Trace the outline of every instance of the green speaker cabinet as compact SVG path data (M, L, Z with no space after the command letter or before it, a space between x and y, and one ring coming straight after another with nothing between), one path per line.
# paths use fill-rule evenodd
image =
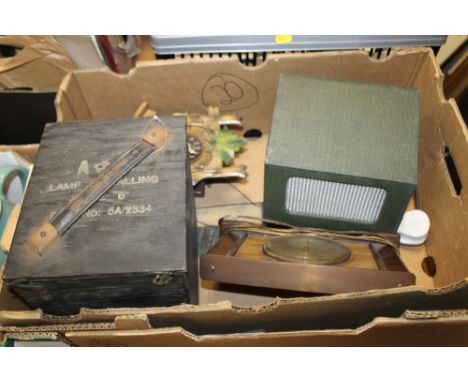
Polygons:
M292 75L280 77L265 167L264 218L279 220L297 226L308 226L339 230L396 231L409 200L416 187L417 171L419 123L419 93L416 89Z

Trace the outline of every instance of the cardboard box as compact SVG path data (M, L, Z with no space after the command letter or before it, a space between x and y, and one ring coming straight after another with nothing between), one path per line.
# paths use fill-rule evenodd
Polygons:
M47 91L57 90L64 76L69 72L77 68L63 49L52 37L46 36L0 36L0 44L15 47L21 49L15 56L0 59L0 88L6 89L25 88L31 88L36 90Z
M279 73L298 74L378 83L419 88L421 96L421 121L417 205L431 216L431 232L424 248L403 248L402 257L417 279L414 287L327 296L290 299L265 299L252 293L235 293L202 286L200 300L205 305L147 309L95 310L83 309L80 315L71 317L43 316L40 311L21 310L21 301L10 298L4 289L0 295L0 332L57 332L76 345L127 346L132 345L454 345L468 344L468 283L468 234L467 188L468 180L468 151L467 130L454 101L445 99L441 89L443 79L431 49L414 49L394 50L392 56L377 60L369 57L366 51L352 51L270 55L261 66L245 67L234 58L206 58L180 59L144 64L126 76L119 76L107 70L72 72L62 84L56 101L58 120L96 119L131 116L142 101L149 101L150 107L162 114L184 111L203 112L206 105L220 106L223 111L235 111L244 118L244 129L257 128L267 134L271 121ZM248 189L259 202L263 193L263 173L253 171L246 182L238 182L233 185L243 192ZM234 207L236 196L230 194L219 211L243 211L245 201ZM212 199L219 198L225 185L211 187ZM462 187L458 186L450 160L454 163ZM210 303L229 298L234 305L226 302ZM423 263L426 270L433 278L423 272Z
M0 334L24 334L53 333L75 345L84 346L183 346L206 345L240 346L295 345L301 346L318 345L325 346L348 345L466 345L468 340L468 312L465 308L468 284L463 282L449 290L427 291L417 287L310 298L278 299L272 304L247 308L239 308L226 301L201 306L183 305L168 308L106 309L101 310L83 309L79 315L64 317L44 315L39 311L0 311Z

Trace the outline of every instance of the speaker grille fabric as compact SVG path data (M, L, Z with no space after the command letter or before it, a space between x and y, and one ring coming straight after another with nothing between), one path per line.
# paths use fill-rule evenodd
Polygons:
M285 208L291 213L318 217L338 219L371 224L377 221L386 196L386 191L381 188L363 186L311 179L307 178L292 177L287 180L286 189Z

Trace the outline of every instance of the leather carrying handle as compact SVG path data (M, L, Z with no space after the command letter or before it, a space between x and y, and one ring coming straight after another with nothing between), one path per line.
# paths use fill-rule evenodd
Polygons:
M73 197L68 204L49 221L45 221L34 231L30 234L25 243L28 248L38 255L42 255L51 249L56 240L64 234L78 219L83 214L94 204L114 185L124 176L150 154L155 151L159 151L163 149L167 143L169 136L167 129L156 116L153 120L159 121L160 125L146 129L139 142L134 145L123 154L107 168L90 184L79 194Z

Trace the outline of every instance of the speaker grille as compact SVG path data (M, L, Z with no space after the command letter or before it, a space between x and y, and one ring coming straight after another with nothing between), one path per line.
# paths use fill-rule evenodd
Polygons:
M285 207L289 213L344 220L363 223L371 224L377 221L386 196L386 191L381 188L363 186L304 178L294 177L288 179L286 186L286 194Z

